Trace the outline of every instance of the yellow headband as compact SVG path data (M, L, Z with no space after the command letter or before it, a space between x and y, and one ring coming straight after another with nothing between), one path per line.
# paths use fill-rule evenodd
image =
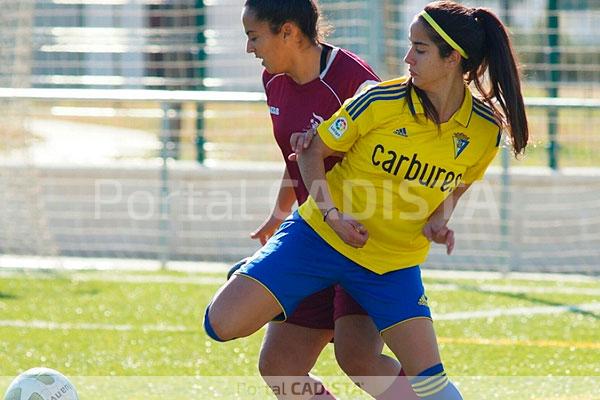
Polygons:
M466 59L470 58L465 51L445 32L424 9L419 15L423 17L433 28L447 43L463 57Z

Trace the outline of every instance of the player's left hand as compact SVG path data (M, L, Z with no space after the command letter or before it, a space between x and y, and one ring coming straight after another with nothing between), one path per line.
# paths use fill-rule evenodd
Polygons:
M303 151L301 150L307 149L310 145L314 136L316 135L316 131L314 128L308 130L304 132L296 132L291 134L290 141L292 152L287 158L291 161L297 161L297 155Z
M326 222L345 243L355 248L360 248L364 247L369 237L367 229L358 221L349 215L341 213L339 210L335 209L327 214Z
M423 229L423 233L427 239L435 243L442 244L446 245L447 254L450 255L454 248L455 242L454 231L448 228L446 224L442 224L438 223L434 220L429 220Z

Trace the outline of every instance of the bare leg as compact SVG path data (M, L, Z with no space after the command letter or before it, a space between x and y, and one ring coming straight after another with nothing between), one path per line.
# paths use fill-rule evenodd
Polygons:
M317 393L321 393L325 391L320 381L308 375L309 371L313 368L320 353L333 337L333 331L326 329L313 329L289 323L269 323L260 353L259 370L264 380L271 388L278 399L301 399L322 398L326 396L313 396ZM294 384L315 389L304 392L292 390Z
M430 319L420 318L406 321L383 332L382 336L385 342L400 360L409 378L412 388L420 398L428 400L462 400L461 394L451 381L447 377L442 366L432 322Z
M394 384L397 379L401 379L405 382L404 389L394 387L395 399L414 398L402 395L406 392L411 396L412 389L408 388L405 378L397 378L401 368L399 361L387 356L382 353L384 343L375 325L369 316L356 314L357 315L348 315L338 318L335 323L335 354L339 365L353 381L369 394L377 398Z
M419 318L406 321L382 332L382 336L385 342L400 361L408 377L409 376L414 376L435 365L441 363L437 342L432 321L426 318Z
M212 328L217 336L222 340L228 340L251 335L282 312L281 306L268 290L258 282L244 275L234 275L226 284L222 286L212 300L207 314Z

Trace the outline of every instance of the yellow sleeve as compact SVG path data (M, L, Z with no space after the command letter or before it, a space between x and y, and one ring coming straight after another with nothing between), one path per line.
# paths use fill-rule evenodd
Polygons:
M358 138L372 129L374 120L373 115L373 111L371 107L366 107L362 108L358 111L354 111L355 107L368 92L367 90L346 101L338 111L333 114L330 118L319 125L317 132L324 143L333 150L343 152L347 152Z
M491 135L492 137L489 144L486 148L486 152L476 164L466 170L463 177L462 182L466 184L470 184L478 180L482 179L488 167L494 159L498 152L501 136L501 131L498 131L497 136Z

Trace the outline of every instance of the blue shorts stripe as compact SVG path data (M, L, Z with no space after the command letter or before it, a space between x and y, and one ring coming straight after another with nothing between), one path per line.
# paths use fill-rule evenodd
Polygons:
M216 341L221 342L226 342L223 340L217 335L212 326L209 319L209 314L210 304L209 304L206 309L203 323L205 331L209 337Z

